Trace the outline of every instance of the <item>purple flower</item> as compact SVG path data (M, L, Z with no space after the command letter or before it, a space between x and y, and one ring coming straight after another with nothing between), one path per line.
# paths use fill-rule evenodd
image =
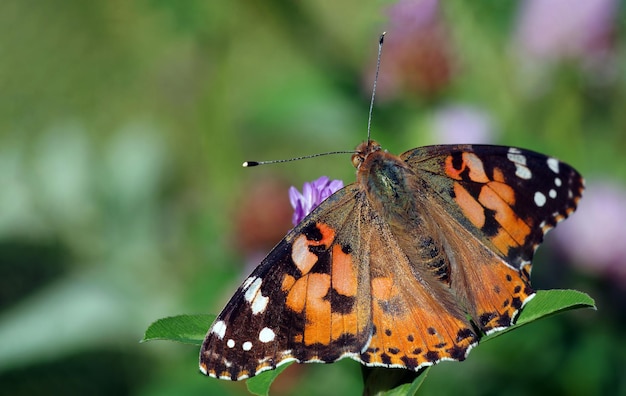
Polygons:
M392 22L402 28L407 30L412 29L418 30L429 26L432 22L438 18L439 8L439 0L400 0L391 6L388 13Z
M466 105L448 105L438 110L433 116L432 123L433 134L437 144L458 144L462 143L483 144L493 143L493 128L491 118L488 113L477 108Z
M589 185L579 208L572 218L559 225L554 235L557 246L564 254L583 270L611 278L614 281L623 285L626 279L626 190L612 183L606 182L596 182Z
M520 60L530 65L537 64L549 64L562 59L568 59L581 60L585 66L602 65L611 51L613 34L618 4L617 0L588 0L577 2L569 0L529 0L522 3L514 39L514 47L519 56Z
M335 192L343 187L343 182L340 180L335 180L331 181L327 176L323 176L318 179L309 183L308 182L304 183L302 193L300 193L293 185L289 190L289 198L294 210L292 221L295 226L316 207L323 201Z

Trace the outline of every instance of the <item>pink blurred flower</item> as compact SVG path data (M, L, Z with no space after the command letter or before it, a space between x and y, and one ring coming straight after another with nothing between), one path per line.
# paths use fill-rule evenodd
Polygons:
M589 185L577 211L571 218L559 225L558 230L554 236L556 245L564 254L583 270L612 278L626 288L626 190L622 187L606 182L597 182Z
M235 216L235 228L232 238L237 249L249 256L256 257L263 254L280 240L289 229L289 223L291 215L287 198L284 193L288 185L281 180L270 178L266 179L256 180L246 187L246 193L237 204L238 209Z
M582 61L584 66L590 67L599 66L605 62L613 44L614 21L618 5L617 0L588 0L573 2L569 0L527 0L522 3L513 42L515 50L518 54L520 59L529 65L538 64L550 64L563 59L576 60Z
M438 109L432 116L432 130L436 144L456 144L461 143L484 144L492 143L494 132L491 118L488 113L474 107L466 105L449 105Z
M440 14L438 0L400 0L389 8L389 27L385 38L384 55L378 83L378 97L382 100L395 96L402 90L417 93L421 95L431 95L439 92L448 85L451 75L452 64L447 28ZM373 65L368 72L365 81L367 89L371 89L371 83L374 70Z
M307 182L303 184L302 194L293 186L289 188L289 198L294 211L292 219L292 224L296 225L324 200L343 187L343 182L340 180L330 180L327 176L323 176L310 183Z

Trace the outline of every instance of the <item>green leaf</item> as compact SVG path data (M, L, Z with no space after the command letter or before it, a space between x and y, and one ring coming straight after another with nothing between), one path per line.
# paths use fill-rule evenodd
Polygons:
M584 308L589 308L596 309L594 300L585 293L574 290L539 290L536 294L524 307L518 318L516 324L504 330L492 334L482 339L481 342L485 342L519 327L545 317L569 310Z
M396 396L415 395L426 377L431 367L427 367L423 370L416 372L408 370L392 368L372 367L367 367L363 366L362 370L364 381L364 390L363 394L371 396Z
M207 331L217 315L201 314L199 315L181 315L159 319L151 324L146 331L141 342L156 340L167 340L196 345L201 345L205 337Z
M410 383L403 384L397 387L385 392L381 393L381 396L415 396L418 392L432 366L429 366L422 372Z
M518 319L518 324L523 324L531 322L542 317L573 309L584 308L589 308L596 309L594 300L589 296L582 292L574 290L542 290L537 292L534 298L526 304Z
M256 395L263 396L268 396L270 387L273 382L280 373L294 362L288 362L290 363L283 364L274 370L271 370L260 374L247 380L246 383L249 392Z

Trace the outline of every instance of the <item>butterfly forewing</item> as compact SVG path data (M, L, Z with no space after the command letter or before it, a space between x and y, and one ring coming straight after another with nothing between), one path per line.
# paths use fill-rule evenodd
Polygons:
M301 362L316 361L332 362L344 356L356 355L367 341L370 333L370 306L368 295L358 295L358 268L350 253L362 248L358 245L350 245L350 240L358 241L357 234L359 216L355 214L358 190L352 185L336 193L312 212L279 243L245 281L210 328L201 350L200 367L205 374L222 379L240 380L274 368L283 363L294 360Z
M528 264L546 232L571 214L575 209L584 189L582 176L570 166L553 158L532 151L517 148L486 145L452 145L448 146L428 146L408 151L401 156L409 165L417 170L419 176L437 195L440 203L455 220L496 251L510 264L518 268Z

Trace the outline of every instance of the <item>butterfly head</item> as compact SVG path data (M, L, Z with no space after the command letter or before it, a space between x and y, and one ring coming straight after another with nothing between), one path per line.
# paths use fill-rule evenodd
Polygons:
M361 143L356 147L351 159L353 165L358 171L361 165L366 159L368 155L374 152L380 151L382 149L379 143L373 140L371 140Z

